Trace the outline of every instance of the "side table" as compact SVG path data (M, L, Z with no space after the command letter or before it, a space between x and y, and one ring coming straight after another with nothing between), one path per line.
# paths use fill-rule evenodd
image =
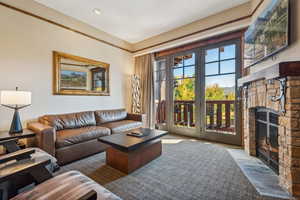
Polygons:
M32 131L28 129L23 129L23 131L22 133L18 133L10 134L9 131L0 131L0 145L2 144L5 148L7 152L7 153L11 153L17 151L21 149L18 145L17 143L19 139L35 137L35 133Z

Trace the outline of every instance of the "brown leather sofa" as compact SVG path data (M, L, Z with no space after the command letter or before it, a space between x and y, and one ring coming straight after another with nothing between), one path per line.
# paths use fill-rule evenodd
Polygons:
M38 122L30 122L27 127L36 133L37 142L37 146L57 158L58 164L62 165L82 158L90 155L104 151L108 146L98 141L97 138L111 134L124 132L142 127L145 125L145 115L134 114L130 114L125 111L125 109L118 109L116 110L102 110L56 115L45 115L39 118Z

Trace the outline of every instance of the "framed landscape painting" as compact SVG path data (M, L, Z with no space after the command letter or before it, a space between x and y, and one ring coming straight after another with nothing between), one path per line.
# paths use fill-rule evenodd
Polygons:
M110 95L109 82L109 70L110 64L86 58L55 51L53 53L53 95L77 95L108 96Z
M87 87L87 72L74 71L68 70L62 70L61 73L61 88L63 89L80 90L85 90Z

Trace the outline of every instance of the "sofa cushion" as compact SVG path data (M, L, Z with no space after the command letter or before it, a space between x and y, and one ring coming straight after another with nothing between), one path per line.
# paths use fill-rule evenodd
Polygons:
M142 123L142 122L135 121L131 120L120 120L122 121L117 121L103 124L100 126L106 127L111 129L112 133L118 133L127 131L139 128L141 128L143 124Z
M83 127L88 126L95 126L96 124L95 115L93 111L89 111L85 112L73 113L68 114L56 115L46 115L41 118L42 123L49 125L53 127L58 131L66 129L71 129Z
M57 199L72 200L77 199L90 190L94 190L97 194L97 200L121 200L120 198L92 180L84 175L77 171L69 171L54 177L40 184L31 190L21 193L11 199L14 200L39 200L44 199L53 200Z
M89 127L85 127L74 129L69 129L58 131L57 130L56 148L59 148L69 146L75 144L80 143L91 140L96 139L100 137L110 135L111 133L110 129L106 128L107 127L91 126L87 126Z
M97 125L101 125L101 124L110 122L122 120L126 118L127 117L127 113L125 109L118 109L116 110L103 110L95 111L95 114Z

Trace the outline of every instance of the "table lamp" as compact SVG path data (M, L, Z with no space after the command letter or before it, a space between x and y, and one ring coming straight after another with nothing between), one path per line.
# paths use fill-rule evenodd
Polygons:
M18 89L17 87L15 91L1 91L0 96L0 104L5 107L9 108L14 109L14 113L13 118L9 132L9 133L13 134L14 133L22 133L23 131L21 122L19 114L19 110L26 107L31 105L31 92L23 91L18 91Z

